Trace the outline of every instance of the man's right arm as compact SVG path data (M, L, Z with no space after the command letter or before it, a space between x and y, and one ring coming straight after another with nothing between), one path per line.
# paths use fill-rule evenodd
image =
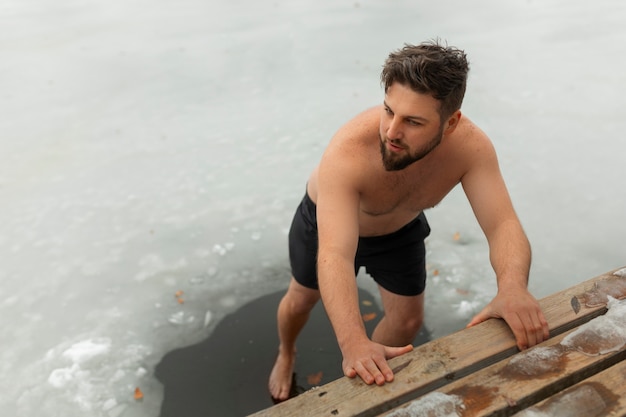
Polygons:
M354 149L341 149L342 144L336 136L323 156L318 173L317 184L317 211L319 242L318 263L318 279L322 300L336 335L343 357L343 371L346 376L351 377L359 375L366 384L376 383L380 385L393 380L393 373L387 363L386 359L405 353L411 348L391 348L370 341L366 334L364 325L360 313L354 264L359 234L359 208L360 196L357 184L360 170L359 159Z

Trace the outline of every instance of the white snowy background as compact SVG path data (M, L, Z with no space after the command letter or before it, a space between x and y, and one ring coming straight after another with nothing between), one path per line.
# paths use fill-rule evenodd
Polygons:
M509 0L446 1L220 0L4 0L0 5L0 413L4 416L157 416L164 391L153 375L156 365L167 351L205 339L222 317L258 296L285 288L289 278L286 235L294 208L302 196L306 180L332 134L348 118L383 99L378 74L387 53L404 45L438 37L467 51L472 69L463 111L490 135L499 153L502 169L519 215L533 244L534 258L530 288L539 298L626 264L625 187L626 159L626 4L618 0ZM461 190L456 188L442 204L427 213L433 232L427 243L429 253L426 325L435 338L461 328L496 292L484 239ZM135 402L131 396L138 385L145 394L144 402ZM365 289L375 290L365 275L358 280Z

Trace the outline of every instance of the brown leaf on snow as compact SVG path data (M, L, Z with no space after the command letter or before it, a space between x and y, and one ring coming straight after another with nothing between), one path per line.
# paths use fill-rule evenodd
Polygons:
M320 372L313 374L308 375L307 378L307 383L312 386L314 386L319 385L321 381L323 376L323 372L321 370Z
M377 313L373 312L374 313L367 313L362 315L362 318L364 322L367 322L372 320L376 318L377 317Z
M144 396L142 391L141 391L139 387L136 387L134 393L134 399L137 400L142 400Z

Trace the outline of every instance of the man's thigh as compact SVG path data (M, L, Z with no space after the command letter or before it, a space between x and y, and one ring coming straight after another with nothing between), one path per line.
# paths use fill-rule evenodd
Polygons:
M409 296L396 294L387 290L379 285L379 289L386 318L394 323L403 323L416 321L420 323L422 322L424 315L424 298L425 291L417 295L413 295Z

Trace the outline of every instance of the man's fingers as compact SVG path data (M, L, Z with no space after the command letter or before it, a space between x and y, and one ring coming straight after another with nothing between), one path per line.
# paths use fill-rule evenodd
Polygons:
M516 340L517 345L520 350L526 350L529 346L529 337L530 333L524 324L522 320L517 314L514 314L504 318L513 333Z
M357 375L368 385L375 383L378 385L384 385L384 383L393 381L393 372L384 357L380 357L378 358L371 359L364 361L360 361L356 363L351 367L347 365L344 369L344 374L351 378ZM404 349L407 347L399 348L400 349Z
M368 370L373 377L377 385L384 385L385 382L388 381L390 382L393 378L393 374L389 368L386 361L383 359L381 363L377 363L373 361L367 364L369 365ZM391 380L387 380L390 373L391 375Z
M344 374L346 377L353 378L357 376L357 374L356 370L352 367L346 367L344 370Z
M540 311L533 316L533 322L536 342L537 344L541 343L549 338L549 327L547 322L542 312Z
M541 342L540 341L537 336L536 326L534 322L532 317L529 315L526 322L526 326L524 328L526 335L527 347L531 347Z
M375 348L357 355L353 355L354 359L351 357L344 357L343 367L344 375L348 377L353 378L358 375L366 384L370 385L374 383L378 385L383 385L387 382L393 381L394 375L386 359L388 359L402 355L412 350L413 346L410 344L400 347L392 347L386 346L376 343L371 343L370 346Z
M541 343L549 338L549 327L542 312L540 311L530 311L524 320L520 317L516 315L516 320L509 322L509 324L514 332L519 348L523 349L534 346ZM513 324L519 320L519 331L516 324Z
M374 378L360 362L357 362L353 368L352 368L355 372L363 381L364 382L369 385L373 383L374 382Z
M408 345L409 347L407 351L407 346L399 348L395 348L385 347L385 358L379 358L376 362L377 369L379 369L381 373L382 379L380 385L384 384L384 382L392 382L394 378L394 375L386 359L399 355L408 351L412 350L412 346ZM394 356L388 356L388 350L398 351Z
M375 382L378 385L383 385L385 381L385 378L374 361L370 360L366 363L358 362L354 368L356 372L359 376L366 384L370 385Z
M390 359L404 354L409 352L413 350L413 346L410 344L407 345L402 347L391 347L385 346L385 357L386 359Z
M472 319L467 325L466 328L472 327L485 321L492 317L490 313L487 311L489 307L489 304L488 306L484 308L481 312L475 315Z
M539 307L539 309L534 316L535 320L534 322L536 327L536 331L538 335L539 344L540 343L550 338L549 330L549 326L545 317L543 313Z

